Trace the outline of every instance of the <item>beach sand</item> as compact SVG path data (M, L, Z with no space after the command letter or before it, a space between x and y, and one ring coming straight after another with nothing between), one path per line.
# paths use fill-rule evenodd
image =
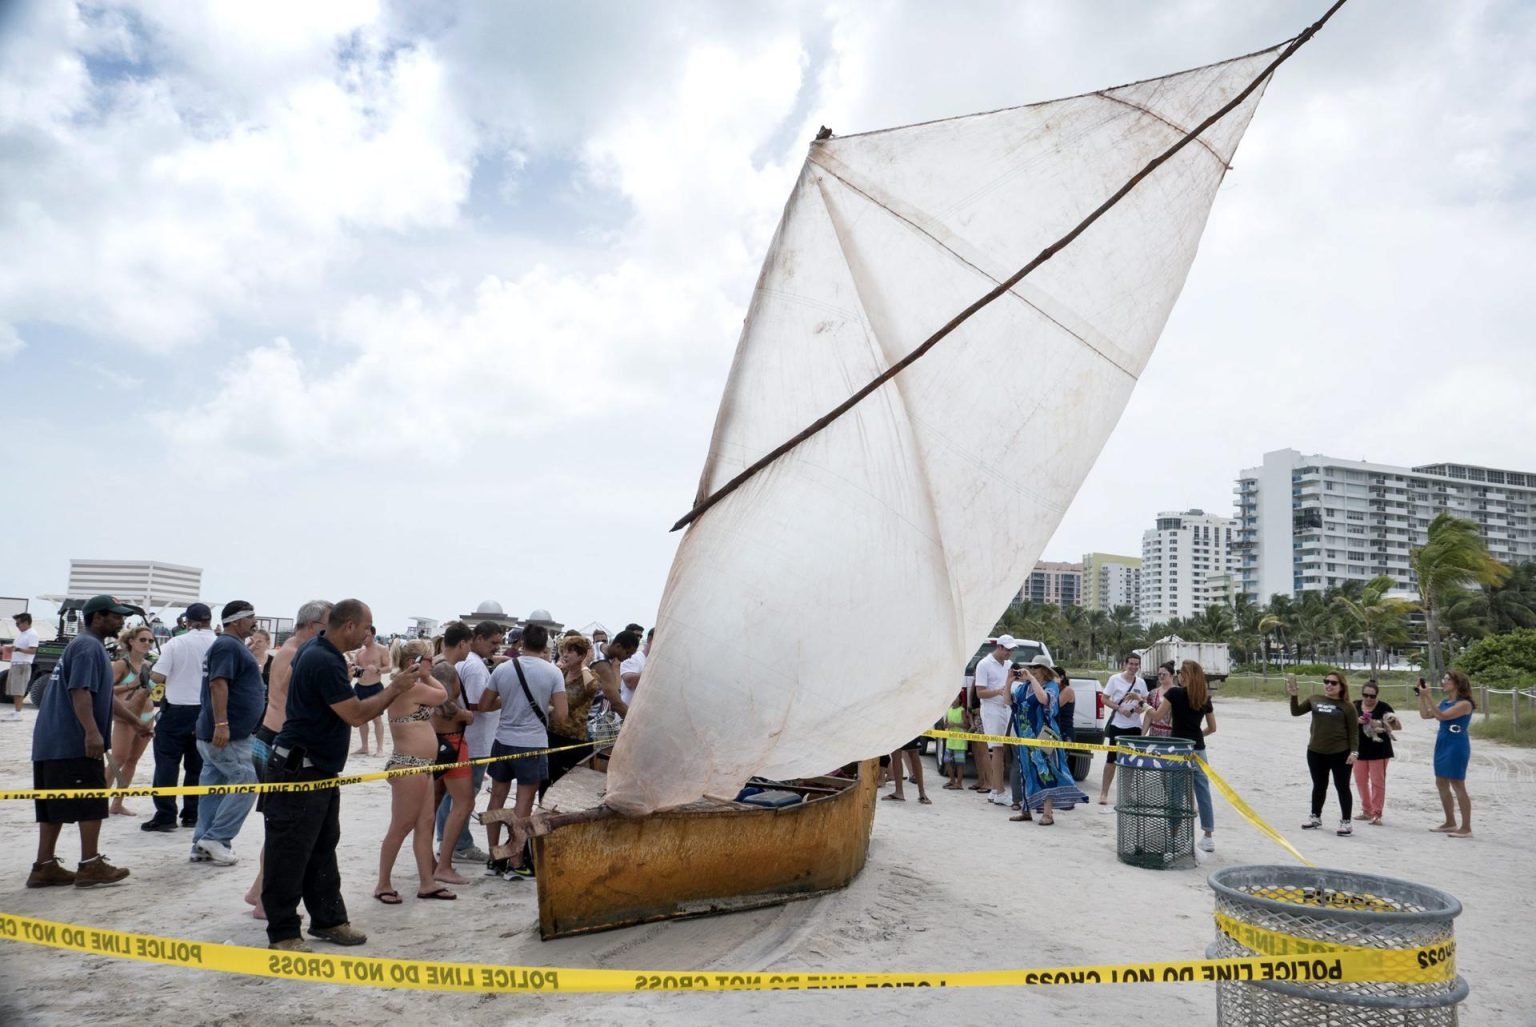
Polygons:
M389 786L381 782L348 787L343 794L341 861L350 916L372 938L362 949L316 948L346 954L535 966L721 971L947 971L1200 958L1214 935L1206 870L1241 864L1292 862L1287 853L1246 824L1217 796L1217 849L1197 871L1148 871L1117 862L1113 810L1093 804L1059 815L1055 827L1009 823L1007 808L986 805L975 792L950 792L925 760L933 806L920 806L910 784L907 803L880 802L867 868L846 891L773 909L641 927L545 944L538 939L534 883L482 878L480 867L460 867L473 881L454 903L414 901L414 870L407 850L393 878L406 903L388 908L372 900L380 836L388 818ZM124 1023L247 1024L506 1023L844 1023L871 1017L960 1024L1042 1017L1045 1022L1214 1022L1214 984L809 992L586 995L443 994L264 979L137 963L4 941L0 1023L67 1025ZM1459 970L1472 984L1461 1022L1476 1025L1532 1024L1536 1019L1522 985L1536 940L1528 851L1536 822L1536 752L1475 742L1469 785L1475 801L1475 840L1454 840L1425 830L1441 818L1429 768L1433 724L1407 720L1389 776L1385 826L1359 825L1350 839L1331 833L1338 814L1330 796L1323 833L1298 829L1306 810L1305 725L1279 704L1218 699L1219 732L1210 743L1212 765L1274 826L1317 864L1404 878L1446 889L1466 906L1457 924ZM113 817L103 829L102 851L133 875L118 888L25 890L36 841L30 801L0 802L0 827L7 841L0 911L89 926L262 947L267 938L240 898L253 876L262 823L254 813L234 847L246 860L233 869L186 863L190 832L146 834L136 818ZM30 788L29 743L34 710L23 724L0 724L0 787ZM67 827L59 850L70 866L78 858L77 835ZM382 757L352 757L349 771L380 769ZM1096 797L1101 754L1084 788ZM139 783L147 783L152 757L145 755Z

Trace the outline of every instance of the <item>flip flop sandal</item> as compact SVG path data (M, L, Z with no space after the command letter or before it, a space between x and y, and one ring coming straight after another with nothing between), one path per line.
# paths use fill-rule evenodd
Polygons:
M905 797L892 794L890 795L882 796L882 801L905 801Z
M1030 815L1021 813L1010 817L1009 820L1012 822L1025 822L1030 821L1033 819Z
M424 894L418 893L416 897L422 900L456 900L457 895L445 888L439 888L431 892Z
M399 905L403 901L396 890L387 890L375 893L373 897L378 901L386 905Z
M918 800L920 804L931 805L932 801L929 797L921 796Z

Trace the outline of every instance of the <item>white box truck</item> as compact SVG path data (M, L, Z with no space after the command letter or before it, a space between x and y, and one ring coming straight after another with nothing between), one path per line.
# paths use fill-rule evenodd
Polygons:
M1141 676L1149 682L1156 682L1157 667L1172 660L1176 667L1186 660L1192 660L1200 664L1209 680L1218 682L1226 680L1230 673L1230 651L1228 643L1194 642L1185 641L1176 636L1168 636L1154 642L1147 648L1139 651L1142 658Z

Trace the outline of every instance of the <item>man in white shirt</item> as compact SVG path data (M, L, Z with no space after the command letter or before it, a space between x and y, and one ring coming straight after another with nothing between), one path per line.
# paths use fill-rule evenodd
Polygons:
M644 642L641 648L629 657L623 660L620 667L621 697L626 706L631 703L647 661L655 630L653 626L646 634Z
M1134 653L1124 656L1122 672L1110 677L1104 688L1105 703L1113 711L1105 730L1106 742L1113 746L1118 736L1142 734L1142 713L1146 705L1147 687L1138 674L1142 659ZM1108 803L1111 786L1116 772L1116 753L1107 753L1099 801L1101 805Z
M997 638L993 652L979 661L975 669L974 682L975 693L980 701L982 733L998 736L1007 735L1011 713L1011 678L1010 656L1017 643L1009 634ZM987 789L987 802L1008 806L1009 800L1005 787L1004 754L1002 744L988 742L986 763L979 769L983 775L982 784Z
M19 721L23 719L22 712L23 704L30 686L31 676L39 641L38 635L32 627L32 615L24 611L13 616L18 631L14 640L10 671L7 675L7 693L12 699L14 710L3 718L8 721Z
M463 707L475 713L475 719L464 729L465 743L471 761L490 757L498 719L496 713L478 713L478 706L490 679L490 671L487 662L499 652L503 639L503 630L489 621L478 624L472 631L460 623L449 625L444 634L444 654L458 657L454 664L463 696ZM489 862L488 854L474 846L466 815L455 842L452 862ZM441 841L453 808L453 798L445 794L436 815L436 836ZM471 796L478 797L485 776L486 764L476 764L471 769Z
M153 681L164 685L164 699L153 739L155 766L152 784L157 788L177 786L178 771L184 767L183 785L199 785L203 762L196 745L196 728L201 709L201 689L205 657L218 637L211 628L211 609L204 603L194 603L186 610L187 631L166 641L150 673ZM175 797L156 796L153 800L156 811L150 820L141 825L141 830L153 832L174 832L178 823ZM188 828L197 826L198 796L183 796L180 818L181 825Z
M487 824L488 846L492 853L491 870L501 869L505 880L532 877L532 868L525 862L522 847L526 837L526 821L530 815L540 782L548 776L548 755L523 755L549 747L548 726L551 720L564 720L569 714L563 673L548 660L548 630L539 624L529 624L524 629L521 655L497 667L480 702L481 710L501 709L491 755L517 757L490 764L487 773L493 782L487 811L502 809L515 780L516 792L510 861L494 859L502 825L497 820Z

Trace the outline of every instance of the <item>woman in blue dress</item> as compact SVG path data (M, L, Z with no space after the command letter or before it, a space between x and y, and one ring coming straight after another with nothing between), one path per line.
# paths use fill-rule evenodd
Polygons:
M1018 766L1023 782L1025 808L1011 820L1028 820L1030 810L1041 812L1037 823L1048 826L1054 824L1054 809L1069 809L1076 804L1088 802L1088 797L1075 786L1064 748L1021 745L1018 749ZM1059 691L1049 659L1040 655L1027 668L1027 677L1014 686L1012 693L1013 730L1021 739L1061 740L1059 720Z
M1442 679L1443 698L1436 708L1431 708L1430 688L1421 678L1417 688L1420 719L1439 721L1433 760L1434 774L1444 813L1444 822L1430 830L1447 834L1451 837L1468 838L1472 836L1470 819L1471 805L1465 782L1470 755L1469 726L1475 706L1468 677L1460 671L1448 671ZM1460 811L1460 825L1456 821L1453 794Z

